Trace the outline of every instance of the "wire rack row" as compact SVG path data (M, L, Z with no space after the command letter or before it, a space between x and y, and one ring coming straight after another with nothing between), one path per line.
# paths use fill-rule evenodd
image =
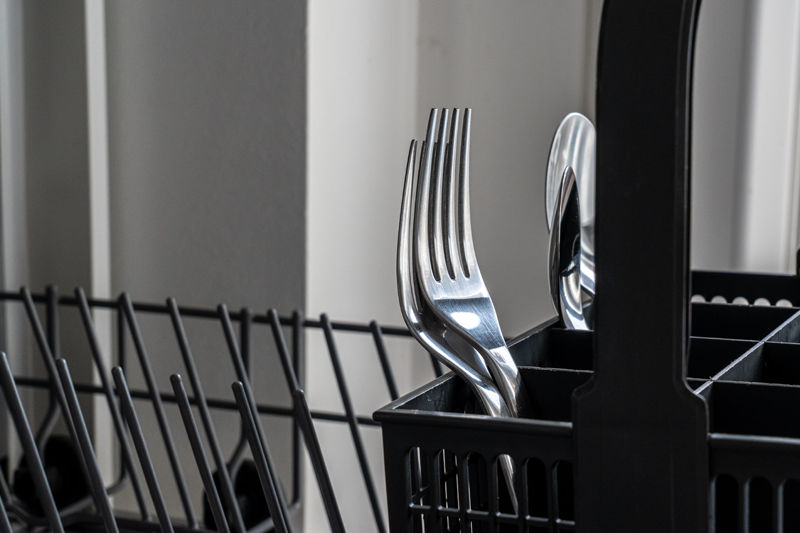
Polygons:
M164 304L134 303L125 292L116 299L88 299L83 289L76 289L72 296L61 295L52 285L43 294L33 294L25 286L18 292L0 292L0 301L22 304L47 377L14 376L5 353L0 364L0 384L24 455L18 470L25 470L32 496L20 498L21 481L12 486L0 475L0 532L13 532L12 522L27 527L45 526L58 533L71 524L98 525L110 533L122 530L174 532L216 530L222 533L258 533L273 529L280 532L292 531L290 517L300 507L300 441L304 441L332 532L345 531L313 420L340 422L348 426L377 531L386 532L378 495L361 435L361 427L380 425L369 417L356 415L336 344L335 332L352 332L370 336L392 401L399 396L383 337L410 337L406 328L332 321L324 314L317 320L307 319L297 310L290 316L281 316L273 309L261 315L246 309L231 313L223 303L215 308L180 307L172 297ZM232 385L234 400L206 396L184 325L185 317L205 319L220 325L236 378ZM304 333L309 328L323 331L344 414L310 409L302 386ZM284 379L291 394L291 407L257 404L250 381L252 327L259 323L270 327ZM143 313L168 316L182 358L184 373L170 375L171 393L158 387L138 317ZM104 481L77 394L103 395L110 413L119 453L119 475L111 482ZM65 306L78 309L98 383L76 383L71 379L69 365L60 352L60 314ZM171 518L133 399L145 400L153 409L181 505L182 516ZM163 404L176 403L203 484L208 512L204 520L197 516ZM292 418L292 494L287 495L280 482L261 419L266 414ZM211 409L237 410L241 418L241 436L232 456L225 458L212 422ZM110 370L96 328L92 311L105 308L116 314L117 366ZM243 490L233 479L249 449L268 513L256 504L242 504ZM32 428L19 395L21 386L47 390L50 398L47 411L37 428ZM68 433L66 465L49 466L47 448L58 421L62 419ZM109 497L129 485L134 493L138 515L129 517L114 512ZM131 390L126 380L128 335L146 387ZM66 485L66 497L54 490L53 481ZM438 362L431 359L434 375L443 374ZM155 510L155 517L149 512L145 489ZM44 305L44 324L36 307ZM186 393L185 376L192 394ZM283 328L290 330L288 343ZM134 453L140 467L135 469ZM200 416L196 421L192 406Z

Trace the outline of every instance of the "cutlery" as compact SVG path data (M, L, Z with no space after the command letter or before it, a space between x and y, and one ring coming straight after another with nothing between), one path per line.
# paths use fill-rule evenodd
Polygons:
M413 258L413 234L414 216L413 195L415 188L414 172L417 144L416 140L410 144L401 209L397 251L397 276L398 292L403 318L412 334L424 348L466 382L480 402L486 414L495 417L510 417L512 414L496 387L484 360L473 347L447 327L435 315L425 300L420 296ZM517 509L517 500L513 486L514 472L514 464L510 457L504 455L501 459L501 465L515 510ZM427 149L427 145L423 144L423 155Z
M579 267L581 286L586 293L593 297L595 292L594 236L595 174L596 134L593 124L588 118L579 113L570 113L562 121L557 129L552 142L547 165L545 192L545 204L548 229L552 231L554 224L555 204L566 167L571 167L575 175L580 203L580 236L581 254Z
M567 166L563 174L554 206L553 219L554 223L551 229L549 245L549 278L552 300L567 329L590 330L582 305L581 276L580 270L582 249L581 243L580 222L581 203L576 185L576 177L571 167Z
M415 243L414 256L420 293L435 314L448 328L471 344L484 359L497 386L513 416L530 416L531 408L519 371L506 345L492 301L480 272L473 245L469 204L469 160L471 121L471 109L465 109L461 135L458 180L456 188L456 130L459 122L458 109L454 113L448 143L446 138L449 110L443 110L438 130L438 141L434 142L438 110L433 108L429 119L425 147L421 156L420 171L417 187L414 239Z

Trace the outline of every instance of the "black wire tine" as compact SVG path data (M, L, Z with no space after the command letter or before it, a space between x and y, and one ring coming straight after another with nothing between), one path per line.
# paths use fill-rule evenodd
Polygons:
M283 368L286 381L291 393L293 393L301 388L295 372L290 360L289 353L281 327L279 317L275 309L268 309L267 314L268 320L271 327L278 354Z
M377 354L379 358L392 402L397 399L399 395L394 377L388 358L381 331L377 321L373 320L369 325L375 343Z
M4 474L0 472L0 498L9 506L13 505L12 495L9 487L8 482Z
M250 335L252 320L253 318L250 309L245 307L241 311L239 316L240 324L240 351L245 371L249 377L251 376L252 360L250 356ZM248 445L244 425L240 423L240 428L239 439L236 445L229 461L232 472L237 471L239 467L244 459L248 449Z
M89 469L90 488L94 498L95 506L100 511L107 533L118 533L118 529L97 461L96 457L72 381L66 360L60 358L56 362L61 382L64 388L70 414L75 424L79 443L79 448Z
M59 326L58 303L58 291L57 287L53 285L46 286L45 301L46 318L45 322L46 330L46 336L54 361L60 357L60 341ZM56 398L52 391L48 391L48 410L42 427L46 427L51 424L55 425L59 414L58 406ZM40 448L44 445L40 438L46 439L52 429L52 425L49 431L42 435L37 435L37 443Z
M117 363L125 372L127 368L127 346L126 339L125 316L120 310L119 301L117 300L116 310L117 324Z
M247 397L249 405L257 406L249 380L249 376L244 367L240 352L237 344L229 314L225 305L221 303L218 308L223 329L239 382L241 382ZM267 444L264 430L259 416L254 416L254 422L268 468L272 472L276 472L269 448ZM283 508L287 507L283 490L279 479L276 478L277 495L280 503ZM245 423L245 428L247 431L247 424ZM255 413L257 408L253 408Z
M14 533L10 523L6 507L4 501L10 501L3 498L0 501L0 533Z
M167 420L163 405L144 344L144 342L129 295L124 292L120 298L120 303L129 327L134 345L147 386L167 452L187 521L190 528L195 529L199 526L195 515L182 469Z
M242 359L245 367L249 375L252 368L251 346L252 312L249 308L245 307L240 310L240 336L239 345Z
M229 471L217 438L206 398L189 344L178 306L174 297L167 299L167 305L182 357L200 414L201 419L220 479L223 497L232 514L233 527L236 533L246 533L246 528L241 514L241 510L235 494ZM180 396L176 393L176 399Z
M350 429L363 477L377 527L380 533L387 533L380 508L378 497L367 459L356 416L347 387L344 375L334 340L330 320L326 314L322 314L320 318L324 333L341 398L344 406L348 425Z
M275 309L271 309L267 311L267 319L271 327L275 344L284 370L285 378L291 394L300 387L296 373L290 361L289 354L279 317ZM297 474L299 470L297 467L300 463L299 444L299 429L296 410L294 410L292 434L293 473ZM300 491L299 481L300 475L294 475L293 495L295 498L299 497ZM299 359L298 355L295 351L293 355L295 362ZM297 343L297 336L293 330L294 341ZM297 311L294 316L297 317Z
M43 450L47 440L58 418L59 413L63 413L63 417L72 441L77 445L79 443L73 421L69 415L65 394L55 366L55 359L47 341L30 292L27 287L23 287L20 291L26 311L45 365L51 387L55 392L58 404L52 418L50 411L46 418L47 422L40 427L36 440L38 447ZM79 461L85 479L89 479L88 467L82 455L78 455Z
M291 333L292 337L292 361L295 374L298 378L298 382L302 388L302 377L304 373L303 364L303 351L304 347L303 340L304 335L303 320L303 313L299 310L295 310L292 315ZM292 436L293 485L293 494L292 501L299 501L301 497L303 483L302 478L301 434L301 430L296 416L293 417Z
M317 481L331 528L333 533L344 533L345 529L327 468L324 459L318 437L315 431L306 398L303 389L297 389L292 394L296 415L296 419L303 433Z
M46 289L46 330L48 342L55 360L61 357L60 350L60 331L58 307L59 299L59 293L58 288L54 285L49 285Z
M173 374L170 378L178 403L179 410L189 439L197 466L201 476L217 529L218 533L231 533L228 524L216 486L213 480L213 475L206 457L197 426L192 413L188 397L179 374Z
M119 441L122 461L130 474L133 491L143 520L149 521L151 517L144 496L139 475L134 466L133 457L119 410L114 395L108 370L103 360L99 343L95 330L94 323L84 290L80 288L75 288L75 295L82 320L90 346L90 350L96 367L112 418L115 431ZM123 470L121 477L125 475Z
M34 438L20 399L9 364L6 354L2 352L2 362L0 366L0 382L7 405L12 415L13 421L24 451L26 461L29 467L38 498L47 518L53 533L64 533L63 526L49 486L40 455L37 450Z
M334 533L344 533L344 527L342 519L322 453L320 444L314 428L307 402L290 359L279 317L275 309L270 309L267 314L279 356L292 396L295 415L295 420L301 429L321 493L329 523Z
M304 335L304 319L302 310L294 310L292 317L292 360L295 373L298 382L301 388L303 387L303 381L304 371L303 367Z
M263 447L266 442L262 442L257 434L257 423L251 406L246 397L246 391L242 382L235 382L232 387L236 401L244 426L253 457L266 498L275 529L279 533L291 533L291 528L286 519L287 511L285 503L280 498L279 480L274 469L268 460L268 448Z
M55 359L52 352L28 288L22 286L20 293L41 355L51 384L50 399L48 410L36 433L36 442L38 447L43 449L58 420L60 411L66 412L66 402L63 396L63 390L57 376L54 363ZM68 428L72 421L65 417Z
M119 367L112 368L112 374L120 400L121 409L128 426L139 460L156 512L162 533L174 533L172 525L164 499L158 483L153 464L150 457L144 437L125 378L123 370Z

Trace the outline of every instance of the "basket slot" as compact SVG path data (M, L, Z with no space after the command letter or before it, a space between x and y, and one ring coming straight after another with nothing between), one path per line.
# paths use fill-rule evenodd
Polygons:
M778 307L736 306L722 304L694 303L692 307L691 324L691 335L697 337L732 339L758 341L764 339L796 313L798 309Z
M717 374L731 363L757 344L750 341L694 337L690 339L687 378L709 379Z
M761 356L763 349L764 343L759 343L752 348L716 375L714 377L715 380L748 382L759 381L758 377L761 370Z
M781 326L771 333L766 340L777 342L783 342L796 343L800 342L800 312L796 312L793 316L789 317ZM797 311L796 307L790 309Z
M770 385L754 383L716 382L712 385L710 394L711 426L712 432L720 433L795 438L800 438L800 425L797 414L800 409L800 387Z
M753 374L749 381L774 384L793 385L800 385L800 344L790 344L767 342L762 348L753 352L748 358L754 360L750 365Z
M571 403L572 395L574 389L588 381L593 373L586 371L544 369L532 367L521 367L520 369L524 385L529 394L533 410L534 418L542 420L561 421L569 422L572 417Z
M545 352L545 361L540 366L554 368L580 370L592 370L592 353L593 333L589 331L570 330L557 328L552 328L550 333Z
M800 385L800 344L794 344L767 342L758 345L740 358L714 378L723 381L732 381L753 382L782 385Z
M459 413L470 412L475 412L475 398L466 382L449 374L440 378L435 382L435 386L428 387L425 391L409 399L403 405L403 409L409 409L414 411Z
M508 348L519 366L555 368L579 370L592 370L592 354L593 332L589 331L570 330L554 326L561 324L555 319L547 322L543 328L527 333L517 342L511 341Z

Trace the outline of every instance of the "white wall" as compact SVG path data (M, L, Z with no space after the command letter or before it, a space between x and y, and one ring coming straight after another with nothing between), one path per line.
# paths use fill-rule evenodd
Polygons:
M692 218L692 264L694 268L779 272L794 272L797 245L798 203L800 199L797 153L798 103L798 78L800 59L800 3L789 0L703 0L700 11L694 82Z
M416 119L417 41L418 7L416 2L375 2L368 0L337 2L309 1L308 202L307 314L313 317L323 311L338 319L364 322L375 319L384 324L403 324L397 303L395 275L395 251L399 210L408 145L415 132ZM375 525L348 430L343 424L316 423L347 531L375 531ZM390 400L374 350L369 337L338 334L337 342L357 412L367 415ZM343 412L322 335L310 333L307 346L308 374L307 390L311 406ZM387 344L400 390L410 391L415 371L409 340ZM374 427L361 430L368 449L371 469L381 498L385 498L380 430ZM307 531L323 531L328 529L311 469L306 470L306 491L309 503L306 515ZM428 365L424 377L432 377ZM420 356L415 361L427 364Z
M732 269L735 262L737 211L740 196L738 186L743 178L742 164L745 121L742 109L747 97L746 89L749 72L746 59L747 43L752 38L749 17L751 2L747 0L704 0L701 6L695 56L693 105L691 260L693 268L708 269Z
M244 305L262 313L271 306L286 314L305 305L306 85L306 3L287 1L275 2L239 2L231 5L212 2L111 2L107 6L109 139L112 278L114 293L126 290L137 300L160 301L172 295L182 304L212 307L224 301L233 311ZM234 375L218 324L186 324L207 396L230 398ZM184 370L168 320L154 321L140 316L160 389L171 390L168 374ZM254 345L253 353L260 366L254 377L258 400L285 405L290 397L281 373L263 372L267 334ZM172 512L181 515L151 410L142 403L143 421L156 458ZM288 484L289 421L270 417L264 419L272 452L280 460L280 470ZM219 415L214 419L224 453L229 453L238 437L237 415ZM184 468L193 491L195 511L201 513L201 484L193 459L184 453ZM167 408L176 441L182 450L189 450L177 409ZM132 369L128 380L141 386L140 373Z
M735 267L745 270L790 272L794 271L800 197L800 168L797 157L800 108L800 3L790 0L761 0L753 6L751 22L755 37L749 58L748 100L745 105L746 135L743 144L745 157L742 162L745 180L741 183L742 198L737 206L739 214L739 243Z

